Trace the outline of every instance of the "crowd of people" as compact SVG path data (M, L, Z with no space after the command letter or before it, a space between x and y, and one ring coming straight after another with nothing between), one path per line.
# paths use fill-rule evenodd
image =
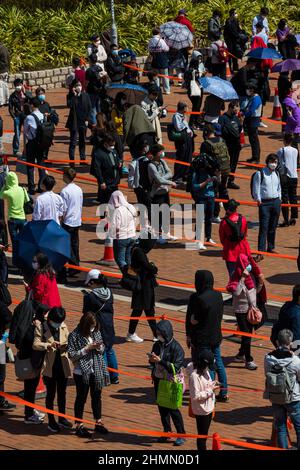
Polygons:
M260 13L253 19L251 39L240 21L237 9L232 9L223 25L220 11L215 10L209 21L207 34L210 44L208 56L190 46L173 50L159 28L155 26L148 44L150 69L145 80L141 79L133 50L120 50L115 43L104 47L98 34L93 35L87 49L88 64L76 57L72 61L73 71L67 78L67 128L69 132L69 164L63 171L64 188L58 194L54 192L56 181L45 169L59 120L57 112L46 100L46 90L40 86L33 93L22 79L15 79L8 107L14 125L13 154L27 164L27 190L19 184L17 172L11 171L3 159L0 169L0 296L0 391L4 391L7 340L16 347L16 374L24 383L24 399L34 405L36 390L42 378L46 388L46 408L53 411L56 394L59 413L65 414L68 379L73 377L76 387L74 407L76 436L89 439L93 435L81 422L89 391L95 424L94 433L105 434L109 432L102 419L102 388L119 383L118 362L115 349L114 298L108 279L97 269L90 270L86 276L81 319L71 333L57 284L75 276L80 262L79 234L82 223L83 191L76 182L76 148L79 143L79 165L87 165L86 146L89 129L92 148L92 159L89 171L96 178L98 187L96 203L107 205L107 238L112 240L115 261L122 274L121 286L132 292L131 313L126 341L139 344L144 341L136 332L140 316L145 312L153 339L153 347L148 356L163 432L171 432L171 417L178 434L186 434L180 407L162 400L163 381L172 382L182 398L185 367L189 378L190 415L196 418L197 432L201 435L208 435L216 401L226 403L229 399L226 370L221 354L223 306L222 294L214 290L214 276L208 269L195 272L195 292L189 297L185 325L186 341L192 360L187 364L182 345L175 339L171 322L167 320L155 321L155 299L159 268L147 257L153 248L177 239L171 232L170 221L161 215L155 217L153 207L170 206L170 188L187 189L196 205L196 211L204 211L204 240L194 241L200 252L217 243L212 237L212 224L217 223L228 275L226 290L232 295L232 308L240 331L251 334L267 320L267 296L263 272L259 264L264 258L263 252L275 253L276 232L281 211L283 218L282 227L295 225L298 218L298 207L282 207L282 203L297 204L300 120L299 95L293 82L298 76L283 71L278 78L279 97L283 114L283 144L277 152L266 155L265 166L253 173L249 190L258 207L259 227L257 256L253 259L247 237L247 219L237 211L239 204L228 192L240 190L235 175L241 151L241 132L247 133L251 149L250 165L261 163L259 127L263 126L263 108L270 97L269 76L273 61L249 58L243 67L238 67L248 45L252 49L274 47L269 41L268 8L262 7ZM300 339L300 286L294 286L293 301L284 305L271 335L275 350L265 357L266 397L271 401L278 433L278 446L288 448L286 418L290 415L296 430L299 448L300 359L292 352L292 342ZM33 221L54 221L69 235L71 267L54 270L49 256L41 250L37 251L26 270L19 260L19 240L30 213ZM187 119L188 103L180 100L168 128L168 139L175 143L176 157L174 171L168 166L161 124L167 113L163 95L170 95L174 70L179 86L185 89L194 113ZM6 211L2 201L6 201L8 229L12 247L12 265L24 278L26 298L10 313L8 286ZM210 74L226 81L228 65L233 76L231 82L239 98L228 103L213 94L208 95L203 104L204 92L200 79ZM276 32L278 48L284 60L296 58L296 39L286 20L281 19ZM244 364L247 370L255 371L258 367L251 352L251 336L243 336L234 360ZM138 212L119 188L123 176L145 210L140 217L142 236L136 231ZM48 413L48 430L54 433L74 427L70 420ZM46 415L25 405L24 424L43 424ZM175 22L194 30L185 10L180 10ZM291 381L290 389L280 390L276 369ZM131 102L127 90L143 90L142 98ZM10 410L15 406L0 396L0 410ZM203 130L203 140L199 149L195 145L196 130ZM36 188L32 164L38 164L39 180ZM197 450L206 450L206 438L197 440ZM127 147L132 157L127 169L124 156ZM175 446L184 446L185 438L177 437ZM220 217L222 208L215 198L223 199L224 217ZM5 67L0 72L0 79L7 79ZM161 436L159 442L170 442L169 437ZM115 85L118 92L109 94Z

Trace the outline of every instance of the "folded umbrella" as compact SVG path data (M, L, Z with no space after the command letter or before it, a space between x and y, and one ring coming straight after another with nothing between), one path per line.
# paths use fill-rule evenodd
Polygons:
M239 98L235 90L230 82L222 79L218 77L204 77L199 79L199 81L204 90L205 93L214 95L225 101L238 100Z
M300 60L294 59L288 59L274 65L271 70L271 72L286 72L294 70L300 70Z
M39 251L47 255L54 269L58 270L63 267L65 263L69 261L71 255L70 244L70 235L59 225L53 220L46 220L42 221L31 221L26 224L18 236L18 258L20 265L31 267L33 258Z
M187 26L181 24L174 21L170 21L160 26L160 31L165 41L169 47L178 50L190 47L193 41L193 35Z
M247 55L247 57L249 57L257 59L278 59L282 58L281 54L276 51L275 49L270 48L266 47L268 48L256 48L251 50Z
M109 86L108 87L106 91L108 96L109 96L114 99L119 92L121 92L125 93L126 97L128 103L140 105L144 98L147 93L148 93L146 89L141 86L137 85L129 84L113 84Z

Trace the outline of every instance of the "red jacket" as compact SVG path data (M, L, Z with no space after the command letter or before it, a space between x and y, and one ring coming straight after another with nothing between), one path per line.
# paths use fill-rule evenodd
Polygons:
M184 25L188 27L189 30L193 33L194 33L194 29L191 22L185 16L179 15L175 18L175 20L174 21Z
M239 241L231 241L232 234L232 230L224 218L220 225L219 230L219 234L221 242L223 246L223 260L231 262L236 262L240 254L245 254L249 256L251 255L251 252L249 244L246 238L247 234L247 222L246 217L242 216L241 232L245 234L243 240ZM234 222L237 222L239 214L235 212L229 216L229 219Z
M33 292L33 299L45 305L47 305L51 308L56 307L60 307L62 306L60 297L55 276L51 279L48 274L36 274L28 289L28 290Z

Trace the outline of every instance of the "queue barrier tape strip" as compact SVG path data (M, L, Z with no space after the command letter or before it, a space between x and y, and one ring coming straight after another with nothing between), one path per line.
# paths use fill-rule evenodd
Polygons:
M90 425L95 426L95 422L78 418L52 410L40 405L31 403L13 395L4 392L0 392L0 396L19 405L26 406L40 411L49 414L67 419L72 421L79 422ZM110 428L116 431L121 431L126 433L151 436L158 437L172 437L177 438L179 437L195 439L201 438L202 439L213 439L213 436L206 435L190 434L168 433L159 431L139 429L135 429L124 427L111 425ZM284 450L284 449L247 443L241 441L228 439L219 437L220 441L236 446L243 447L251 449L260 450Z

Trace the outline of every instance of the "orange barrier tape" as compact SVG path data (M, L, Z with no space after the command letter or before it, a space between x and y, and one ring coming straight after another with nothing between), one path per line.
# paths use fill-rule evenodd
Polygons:
M149 71L144 70L144 69L127 64L124 63L123 65L128 68L132 69L133 70L140 71L146 74L152 73L151 72L151 70ZM183 79L176 76L172 76L160 74L156 75L159 77L166 78L168 78L172 80L181 81Z

